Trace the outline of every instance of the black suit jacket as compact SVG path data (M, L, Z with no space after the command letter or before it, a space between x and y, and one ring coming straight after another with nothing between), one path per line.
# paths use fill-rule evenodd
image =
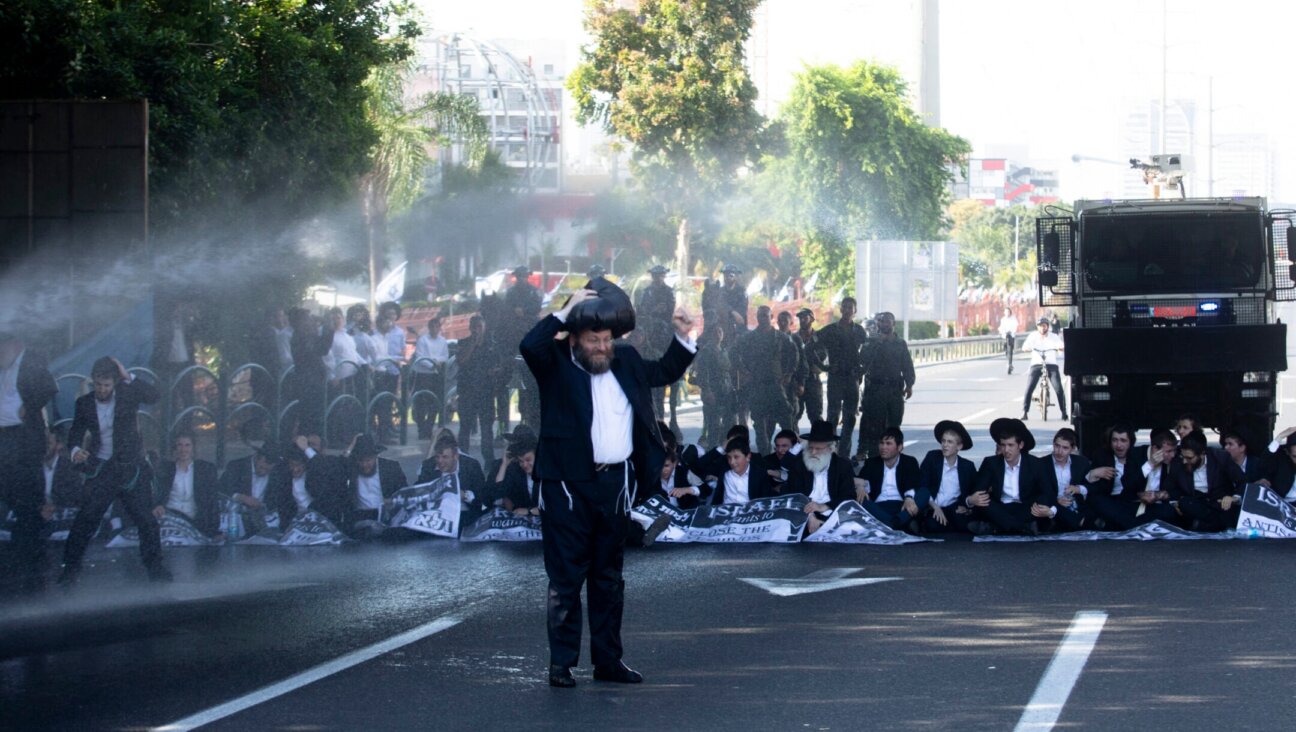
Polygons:
M24 409L23 422L28 429L34 445L35 438L39 437L39 454L44 454L44 449L46 422L43 409L58 392L56 383L48 368L48 363L43 355L30 349L25 349L21 355L17 378L17 390Z
M196 508L196 515L190 517L199 529L210 536L217 533L221 524L217 498L218 479L216 466L212 463L202 460L194 460L191 467L193 474L193 491ZM168 460L162 462L156 473L154 495L154 506L165 506L169 501L177 468L175 461Z
M928 452L924 457L920 465L919 474L919 486L928 491L932 500L936 499L940 491L944 472L944 457L939 448ZM964 505L964 500L976 490L977 470L973 463L969 460L960 456L957 460L957 469L960 488L960 493L955 505Z
M154 386L138 377L129 382L119 382L115 388L115 399L113 425L113 459L121 461L137 461L142 455L142 438L138 427L137 414L141 404L151 404L157 402L160 395ZM92 456L96 454L100 445L100 430L95 396L93 392L80 396L75 402L73 422L68 435L68 446L81 447L86 436L89 435L89 451Z
M236 494L251 495L251 485L254 469L253 464L254 456L246 456L228 462L221 474L218 485L218 493L231 497ZM269 483L267 483L267 496L270 491Z
M407 486L408 481L399 463L393 460L384 458L377 458L377 468L381 492L384 499L388 498L397 491ZM353 507L358 500L359 481L360 477L358 462L351 458L348 462L348 495Z
M684 463L698 477L704 479L709 476L719 478L728 468L727 457L722 446L719 451L712 449L698 452L692 459ZM689 458L690 452L686 451L682 459Z
M1242 476L1241 470L1225 454L1222 459L1216 459L1216 455L1208 453L1206 457L1206 475L1208 491L1204 495L1196 491L1194 474L1189 472L1182 460L1176 457L1169 466L1169 482L1163 479L1161 489L1170 492L1172 498L1178 499L1187 496L1197 496L1217 501L1227 495L1232 495L1239 487L1235 481L1235 476Z
M1246 484L1269 478L1273 470L1272 463L1267 456L1259 454L1252 454L1247 457L1245 470L1225 454L1223 458L1227 478L1231 485L1229 491L1220 495L1242 494Z
M1047 506L1056 506L1056 492L1051 496L1045 494L1043 487L1045 470L1051 472L1051 468L1042 464L1041 460L1023 452L1020 457L1020 470L1018 479L1019 497L1021 504L1028 506L1037 503ZM1003 497L1003 485L1005 473L1005 461L1002 455L995 455L986 460L978 477L978 490L987 490L993 502L1001 502Z
M511 503L513 508L536 508L539 504L539 483L534 481L530 488L527 484L527 477L522 468L515 463L509 463L505 470L503 478L497 482L493 482L489 487L490 494L497 498L507 498Z
M1146 479L1142 474L1142 466L1147 460L1147 446L1134 446L1127 454L1122 483L1123 491L1114 498L1131 502L1139 502L1138 494L1146 489ZM1094 480L1090 485L1090 494L1112 496L1114 478ZM1115 467L1116 458L1110 450L1104 450L1097 455L1092 462L1091 470L1102 467Z
M1270 473L1269 478L1273 490L1281 497L1285 497L1296 480L1296 464L1285 454L1286 448L1281 446L1279 453L1272 456L1270 463Z
M854 472L850 463L846 458L833 454L829 462L828 473L829 506L834 509L844 501L855 500ZM800 494L808 496L812 493L814 476L805 465L801 454L798 454L789 468L789 477L783 491L784 494Z
M920 467L916 459L910 455L900 454L896 467L896 483L903 500L903 494L910 490L916 490L921 486ZM881 493L884 471L884 462L880 456L874 456L867 459L861 468L857 476L866 480L869 486L868 500L876 501Z
M1070 456L1070 480L1066 485L1084 486L1087 490L1089 486L1085 477L1092 467L1090 461L1082 455L1073 452ZM1055 503L1061 487L1059 486L1053 458L1051 453L1040 458L1044 469L1042 490L1044 494L1053 498Z
M590 428L593 420L591 376L574 363L568 343L556 341L555 336L565 326L556 316L549 315L539 321L520 342L519 350L538 383L541 408L539 444L536 455L535 474L541 480L567 481L569 485L605 509L614 508L619 496L593 495L596 477ZM672 384L682 377L694 356L677 338L672 338L670 346L660 360L646 361L630 344L615 344L611 370L632 408L632 460L638 485L647 485L658 479L665 456L665 448L651 403L651 389Z
M337 456L318 454L307 463L305 477L305 488L311 499L309 509L318 512L336 525L339 529L343 529L349 508L354 503L347 500L348 474L348 459ZM276 506L280 515L280 526L285 530L297 514L297 507L292 492L292 477L287 465L280 465L273 471L267 490L267 496L274 495L269 505Z
M757 460L752 460L748 468L748 500L755 500L776 497L778 493L773 482L765 472L757 464ZM714 493L713 504L718 505L725 503L725 475L720 475ZM732 472L727 470L725 474Z

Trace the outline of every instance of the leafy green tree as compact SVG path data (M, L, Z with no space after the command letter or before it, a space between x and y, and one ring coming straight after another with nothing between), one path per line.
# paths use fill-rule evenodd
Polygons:
M817 235L810 253L823 279L834 287L853 284L853 269L842 264L853 260L852 244L855 239L935 239L944 228L951 169L971 151L968 142L941 129L927 126L909 105L906 84L895 69L862 60L844 68L836 65L809 66L799 76L782 113L794 178L804 198L804 216Z
M583 124L595 123L633 145L632 166L644 189L656 197L677 226L677 269L690 274L690 219L728 188L737 170L756 157L763 120L755 109L756 89L745 66L744 49L759 0L641 0L633 13L616 0L588 0L585 25L595 42L582 50L582 61L567 80L575 99L577 119Z
M948 238L960 244L960 282L966 286L985 288L1005 288L1011 290L1029 289L1034 282L1036 265L1035 222L1041 216L1047 216L1042 207L1036 206L987 207L977 201L959 201L950 206L951 227Z

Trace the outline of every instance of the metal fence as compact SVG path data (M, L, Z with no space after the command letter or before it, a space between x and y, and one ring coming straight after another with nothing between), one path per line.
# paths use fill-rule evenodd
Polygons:
M908 343L912 358L915 365L995 356L1004 354L1004 337L997 335L988 335L959 338L922 340L912 341Z

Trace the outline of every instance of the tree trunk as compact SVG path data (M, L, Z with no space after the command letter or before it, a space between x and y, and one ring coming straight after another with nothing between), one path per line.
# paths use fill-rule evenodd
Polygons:
M686 216L681 216L679 223L677 233L676 265L679 276L676 287L677 291L686 291L690 290L689 277L691 273L690 260L690 230L689 221Z

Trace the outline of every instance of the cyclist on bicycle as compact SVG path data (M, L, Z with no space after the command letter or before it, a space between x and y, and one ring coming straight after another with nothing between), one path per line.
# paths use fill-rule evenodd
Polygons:
M1026 421L1032 397L1043 371L1047 369L1049 379L1056 394L1063 422L1069 419L1057 362L1058 354L1064 347L1063 340L1058 334L1050 332L1050 319L1042 316L1038 319L1037 331L1032 333L1026 338L1023 349L1031 354L1031 364L1029 381L1024 395L1022 421Z
M1005 308L998 327L998 331L1005 341L1005 350L1007 357L1008 365L1007 374L1013 374L1013 361L1015 346L1016 332L1019 324L1012 312L1011 308Z

